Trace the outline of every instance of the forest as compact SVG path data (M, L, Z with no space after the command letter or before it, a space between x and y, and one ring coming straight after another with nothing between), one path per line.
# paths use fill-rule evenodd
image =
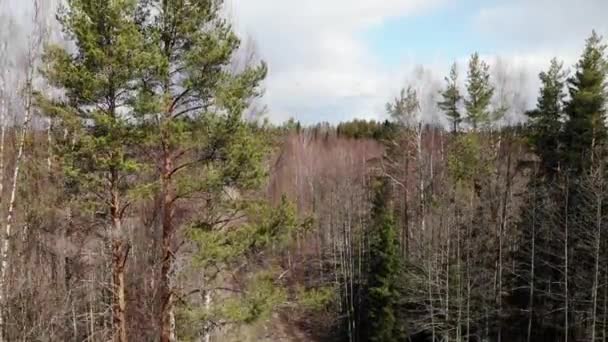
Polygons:
M260 102L270 67L246 41L237 36L220 0L68 0L56 10L43 0L31 0L32 11L26 28L2 13L0 46L0 341L163 341L272 341L419 342L512 341L607 342L608 334L608 220L608 129L606 121L608 58L604 37L591 31L574 66L552 58L540 74L537 102L526 108L516 87L505 86L508 72L496 70L476 52L471 55L462 71L455 62L437 93L421 92L418 83L406 84L395 98L388 94L385 111L378 119L304 125L293 118L282 124L270 123ZM445 119L435 123L423 118L423 112Z

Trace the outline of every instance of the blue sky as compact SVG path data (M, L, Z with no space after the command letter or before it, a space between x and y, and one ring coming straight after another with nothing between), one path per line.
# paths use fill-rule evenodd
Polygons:
M427 61L455 59L469 54L474 51L482 53L490 53L496 47L493 41L476 33L474 21L481 1L468 0L468 1L455 2L427 10L418 15L394 18L387 20L381 24L366 30L360 34L361 38L365 43L377 56L380 62L388 66L397 66L405 60L414 60L420 63ZM486 0L486 4L491 2Z

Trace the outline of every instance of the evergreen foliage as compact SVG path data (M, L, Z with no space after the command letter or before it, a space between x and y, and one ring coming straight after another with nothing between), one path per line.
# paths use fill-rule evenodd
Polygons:
M368 260L367 297L367 329L364 340L379 342L397 341L401 338L399 334L401 323L398 316L398 301L399 297L398 288L400 269L400 261L397 235L389 200L389 182L385 179L377 181L374 197L371 216L371 227L368 234L370 243Z
M490 119L490 106L492 97L494 93L494 88L490 82L489 65L481 59L478 53L474 53L470 58L469 62L466 86L468 95L465 101L465 106L467 113L466 120L475 131L482 125L488 123Z
M438 102L438 107L442 110L452 123L452 130L454 133L458 132L459 126L462 121L460 110L460 103L463 98L460 92L458 84L458 71L456 63L451 66L449 77L445 77L446 84L446 88L441 92L442 100Z
M570 96L565 109L567 117L562 138L563 144L569 147L565 152L565 161L567 169L579 174L589 169L594 160L603 156L606 142L606 79L608 67L606 56L606 47L601 36L594 31L587 41L583 53L575 67L574 74L568 79L567 84Z
M336 131L337 135L355 139L373 139L379 141L384 141L390 138L396 130L394 124L387 120L380 122L354 119L354 120L347 122L342 122L336 126Z
M541 159L543 174L550 176L555 174L559 166L560 157L560 136L564 113L565 83L566 73L563 69L563 64L556 59L552 59L548 71L540 73L539 77L541 82L541 87L536 109L531 111L525 112L529 119L528 126L531 132L529 141L534 150Z
M84 0L71 0L59 17L65 31L76 44L76 51L72 54L60 46L49 46L44 57L46 68L44 74L50 83L66 92L64 99L53 99L42 93L38 94L38 101L45 113L55 119L56 141L56 151L60 157L69 189L82 195L101 206L113 195L107 191L117 191L124 195L131 175L138 171L139 164L133 154L134 132L133 113L129 106L135 79L141 72L143 61L138 52L142 50L143 40L134 21L135 2L131 0L104 2Z

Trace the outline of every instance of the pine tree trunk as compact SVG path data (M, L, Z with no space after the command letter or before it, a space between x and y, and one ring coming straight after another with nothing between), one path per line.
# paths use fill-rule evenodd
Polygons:
M528 305L529 315L528 319L527 338L526 342L531 342L532 326L533 322L534 308L534 296L535 274L535 269L536 235L536 189L535 187L533 201L532 228L531 251L530 270L529 301Z
M595 239L596 244L595 249L595 261L594 280L592 290L592 321L591 342L595 342L596 336L597 308L597 303L599 283L600 264L601 241L602 213L602 200L601 196L603 196L601 189L595 189L601 191L596 196L597 209L596 212L596 235Z
M160 182L161 187L160 192L161 196L160 200L162 220L161 227L162 231L161 246L161 270L159 286L159 293L161 302L160 319L160 342L175 342L175 319L173 309L173 291L171 279L172 275L174 253L172 245L175 231L173 216L174 209L173 204L174 201L172 189L172 174L174 166L174 162L171 149L169 145L170 138L165 130L165 125L169 124L173 117L173 97L170 76L163 81L162 87L164 96L165 105L164 116L161 120L159 131L161 138L162 152ZM172 33L167 32L163 32L164 55L169 61L173 57L169 47L173 44L172 37ZM162 0L160 4L160 10L167 15L169 11L170 0ZM173 23L165 22L165 29L170 31Z
M173 200L171 194L170 184L171 180L171 172L173 168L173 162L168 151L164 151L163 170L161 177L161 183L162 241L162 259L159 289L161 303L160 320L160 342L175 342L173 304L173 297L171 281L171 275L173 264L173 257L172 242L174 234L173 215Z
M569 297L568 280L569 274L568 270L569 266L569 243L569 219L568 215L569 207L569 190L568 192L569 183L566 178L565 215L565 229L564 252L564 314L564 341L568 342L569 328Z
M127 342L126 314L126 303L125 292L124 271L128 253L128 245L124 240L120 215L116 206L112 207L112 227L113 231L112 236L112 297L113 339L114 342ZM118 199L114 196L114 200Z

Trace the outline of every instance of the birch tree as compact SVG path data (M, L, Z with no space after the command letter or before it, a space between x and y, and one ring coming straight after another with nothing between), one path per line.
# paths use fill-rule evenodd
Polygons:
M21 96L23 113L23 121L19 130L17 141L16 152L11 182L9 190L10 192L6 218L4 222L4 234L0 248L0 305L5 305L7 297L7 277L9 265L9 252L11 241L13 238L13 227L18 188L20 184L21 169L24 156L24 150L29 127L33 114L33 89L43 36L43 30L40 18L40 2L35 0L34 5L32 21L32 29L27 38L27 47L24 55L23 74L24 83ZM6 319L4 310L0 310L0 341L4 341L6 329ZM3 113L0 142L2 151L0 151L1 156L0 158L4 158L4 151L5 118ZM7 91L4 83L2 91ZM6 81L4 73L2 83ZM2 48L6 53L6 45Z

